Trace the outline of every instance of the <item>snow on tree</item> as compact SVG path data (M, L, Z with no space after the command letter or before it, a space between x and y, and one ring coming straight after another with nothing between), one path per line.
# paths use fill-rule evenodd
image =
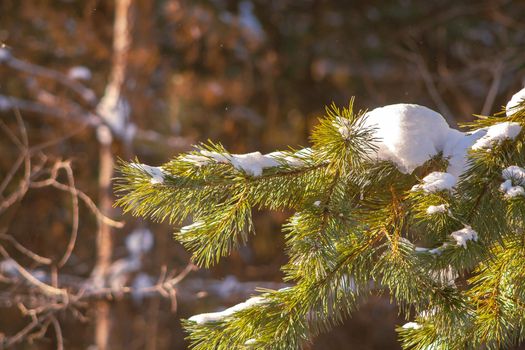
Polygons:
M193 316L184 322L194 349L301 349L318 334L329 330L349 316L361 298L374 293L389 292L409 322L398 328L401 343L405 348L424 349L504 348L520 343L524 337L525 265L524 215L525 211L525 154L522 127L525 123L525 104L523 90L510 100L505 113L480 118L466 126L466 132L451 129L439 113L418 105L398 104L378 108L368 112L354 112L352 100L347 108L329 107L312 134L310 148L275 152L265 155L255 152L244 155L231 154L219 144L201 144L192 152L181 155L156 169L134 162L121 162L121 175L117 182L118 204L135 215L179 225L185 218L193 218L193 224L181 228L175 237L192 253L196 264L207 268L246 241L253 230L252 209L291 210L297 211L284 226L288 263L282 268L291 287L279 290L264 290L246 302L219 312Z

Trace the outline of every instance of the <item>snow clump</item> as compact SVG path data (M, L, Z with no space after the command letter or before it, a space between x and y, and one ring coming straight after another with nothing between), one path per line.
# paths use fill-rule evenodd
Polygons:
M0 45L0 63L7 61L12 58L12 54L11 54L10 50L5 47L1 47Z
M451 130L443 117L438 113L426 107L413 104L395 104L377 108L365 114L363 126L375 129L376 144L378 148L376 157L380 160L385 160L393 162L401 172L408 174L431 158L442 152L448 140ZM343 137L346 130L340 130Z
M510 100L508 102L506 106L506 116L510 116L518 112L518 108L517 108L522 101L525 100L525 88L523 88L523 89L514 94Z
M8 110L12 108L12 104L9 98L5 96L1 95L0 96L0 111L4 111Z
M427 212L428 215L432 215L438 213L443 213L447 211L447 208L445 204L443 204L436 206L432 205L428 207L426 212Z
M191 231L196 230L204 226L205 224L205 222L201 220L197 221L195 221L195 222L189 225L185 226L180 229L180 233L183 234L184 234Z
M477 232L473 230L470 226L465 226L463 229L456 231L451 234L452 237L456 242L458 246L463 246L466 250L467 246L467 242L470 240L478 241L478 236Z
M502 176L505 181L500 185L500 191L504 193L505 198L513 198L519 196L525 196L525 190L522 185L525 185L525 169L518 166L513 165L508 167L502 171Z
M363 126L374 129L375 145L378 151L374 151L377 160L391 161L402 173L409 174L436 155L441 154L450 162L445 172L457 178L468 169L468 154L469 150L487 149L504 140L516 138L521 131L521 125L514 122L505 122L466 133L450 128L442 115L426 107L414 104L394 104L374 109L363 116ZM340 116L334 122L343 138L351 137L351 128ZM525 89L514 96L525 95Z
M128 235L125 241L126 247L131 255L138 256L145 253L149 252L153 246L154 242L154 238L152 232L148 228L140 227L135 229L132 233Z
M495 144L504 140L509 139L514 140L518 135L521 131L521 125L517 123L513 122L505 122L493 125L487 128L487 133L473 144L472 149L476 150L483 149L488 149Z
M271 157L267 157L263 155L259 152L251 152L253 153L244 154L232 155L231 159L231 163L235 168L244 172L249 175L254 176L258 176L262 175L263 169L278 166L279 164L276 160Z
M89 68L88 68L84 66L75 66L71 68L70 68L67 74L70 79L77 80L83 80L87 81L91 79L92 78L92 74Z
M306 148L296 152L291 155L284 152L274 152L263 155L259 151L245 154L231 154L202 150L197 154L188 154L183 156L182 160L189 162L198 166L206 166L213 162L219 163L230 164L235 168L251 176L257 177L262 175L264 169L275 167L282 165L286 165L294 167L300 167L305 165L303 159L311 154L311 148Z
M144 297L152 292L147 290L153 286L154 286L154 281L152 277L145 273L139 273L134 279L132 285L132 290L131 294L134 301L139 304L143 301Z
M252 297L246 301L231 307L219 312L207 313L195 315L189 318L189 320L197 323L198 324L202 324L221 321L225 318L230 316L237 312L241 311L254 306L262 304L266 302L263 297Z
M150 165L136 163L132 163L131 166L137 169L145 171L151 178L150 182L152 183L150 184L162 184L164 181L165 174L164 170L160 167L148 166Z
M402 327L404 329L416 329L416 330L421 328L422 327L419 323L413 322L407 322L409 323L405 323Z
M457 178L451 174L443 172L432 172L423 178L422 184L414 186L412 189L413 191L421 189L427 193L432 193L440 191L451 191L457 182Z

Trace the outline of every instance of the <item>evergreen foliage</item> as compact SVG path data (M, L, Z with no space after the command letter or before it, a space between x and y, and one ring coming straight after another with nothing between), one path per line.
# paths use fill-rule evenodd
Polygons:
M219 144L209 143L197 146L195 151L179 156L162 166L163 181L152 181L152 168L136 163L120 162L121 176L117 179L118 205L135 215L178 224L190 216L194 223L181 229L175 236L192 254L196 264L208 268L248 239L253 230L251 213L254 208L276 210L293 209L296 213L283 225L289 262L283 268L289 288L261 291L258 301L226 314L209 314L207 319L193 318L184 322L194 349L300 349L321 332L327 331L350 315L362 297L375 293L389 293L405 316L413 321L397 329L403 348L424 349L505 348L519 343L524 339L525 315L525 239L524 230L525 196L507 196L500 188L503 170L513 165L525 166L524 135L496 143L489 149L469 150L469 167L452 191L444 190L428 193L417 187L422 178L433 171L446 171L447 159L438 154L410 174L401 173L392 162L373 160L375 146L373 129L363 126L364 112L353 111L353 99L347 108L329 107L312 134L312 149L291 150L264 156L252 154L259 162L266 162L261 171L243 163ZM514 114L482 117L463 127L473 130L506 122L515 122L525 126L525 102L520 103ZM470 234L462 244L453 236L457 231ZM513 179L515 185L525 184L525 179ZM431 206L438 208L435 212L428 212Z

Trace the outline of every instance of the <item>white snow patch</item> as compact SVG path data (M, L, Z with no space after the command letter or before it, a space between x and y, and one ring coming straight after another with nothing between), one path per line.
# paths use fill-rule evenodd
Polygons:
M508 167L502 171L502 176L505 181L500 185L499 190L504 193L505 198L513 198L519 196L525 196L525 190L522 185L525 185L525 169L515 165Z
M91 79L92 78L92 74L90 69L84 66L74 66L69 69L67 74L70 79L79 80L83 80L87 81Z
M495 143L507 139L515 139L522 129L518 123L505 122L470 132L464 133L451 128L440 114L425 107L413 104L395 104L377 108L365 114L363 126L376 129L373 136L378 140L374 142L378 149L375 155L378 160L392 161L400 171L407 174L433 157L441 153L450 162L446 171L457 178L466 171L468 166L468 153L470 149L488 148ZM348 138L352 132L347 119L338 118L333 122L343 137Z
M445 204L441 204L441 205L434 206L434 205L429 206L426 211L428 215L432 215L438 213L443 213L447 211L447 208Z
M310 156L312 152L311 148L304 148L290 155L284 152L279 151L266 154L265 157L269 157L289 166L294 167L301 167L305 165L304 158Z
M505 194L505 197L508 198L512 198L520 196L525 196L525 189L521 186L513 186L507 190Z
M256 339L255 339L251 338L253 339L249 339L243 344L246 345L252 345L256 344L257 340L256 342Z
M478 236L477 232L473 230L470 226L465 226L463 229L456 231L451 234L452 238L456 241L458 246L463 246L466 250L467 246L467 241L472 240L476 241L478 240Z
M246 28L254 38L260 41L264 39L264 33L263 28L260 22L254 13L254 4L250 1L242 1L239 5L239 22L242 27Z
M414 186L411 190L417 190L421 189L427 193L431 193L441 191L451 191L457 182L457 178L451 174L443 172L432 172L423 178L423 183L419 185Z
M125 286L130 277L131 273L139 270L141 266L140 258L136 256L132 256L130 257L117 260L109 267L108 276L108 282L111 288L115 289L119 289Z
M422 327L419 323L413 322L408 322L403 325L402 328L407 329L416 329L416 330L421 328Z
M521 184L525 184L525 170L521 167L515 165L511 166L510 166L503 170L502 175L503 179L508 180L510 180L515 183L521 185Z
M9 276L13 277L18 275L19 274L17 266L17 263L12 259L8 258L1 261L0 262L0 272Z
M262 297L252 297L246 301L231 307L219 312L199 314L193 316L188 319L199 324L205 324L205 323L221 321L221 320L234 314L235 313L248 308L265 303L265 299Z
M504 140L509 139L514 140L518 135L521 131L521 125L517 123L513 122L504 122L497 124L493 125L487 128L487 131L485 135L476 141L472 147L472 149L476 150L481 149L488 149L496 143L500 142Z
M431 249L429 251L430 254L439 255L441 255L442 251L448 246L448 243L444 243L442 246Z
M0 63L4 62L8 60L12 57L10 50L4 47L0 47Z
M277 166L280 164L276 160L270 157L266 157L259 152L251 152L253 153L232 155L231 163L236 169L241 170L247 174L253 176L260 176L262 173L264 168L268 168Z
M415 247L415 252L422 253L427 253L435 255L441 255L443 249L445 249L448 245L448 243L444 243L444 244L438 247L430 249L429 248L421 247Z
M204 226L205 222L203 221L197 221L189 225L185 226L180 229L180 233L183 234L197 229L203 226Z
M468 167L468 152L479 139L486 135L487 131L486 129L480 129L467 133L463 133L454 129L450 129L450 132L447 141L443 150L443 156L448 159L449 163L447 168L447 172L457 177L458 177L466 171Z
M4 111L8 110L12 108L12 104L8 97L1 95L0 96L0 111Z
M511 189L513 187L512 182L510 179L505 181L500 185L499 189L500 191L505 193Z
M119 94L120 93L116 87L112 85L108 85L104 94L96 109L97 113L111 129L114 134L125 140L131 140L134 136L136 132L136 126L130 122L130 117L131 109L127 100Z
M375 128L374 136L379 140L376 142L378 159L392 161L402 173L412 173L414 169L444 150L446 144L449 139L450 129L444 118L438 113L426 107L413 104L395 104L377 108L365 114L364 127ZM344 137L344 128L342 133Z
M208 165L212 162L229 164L251 176L261 176L264 169L269 168L276 167L283 164L295 167L299 167L304 166L304 162L301 158L306 157L312 153L310 148L305 148L291 155L284 152L274 152L263 155L259 151L245 154L223 154L216 152L203 150L199 152L201 154L188 154L183 156L182 160L192 163L198 166L203 166Z
M182 157L182 160L196 165L200 167L201 166L207 165L210 163L210 159L207 157L202 155L194 154L187 154Z
M510 116L514 114L520 110L517 108L522 101L525 100L525 88L523 88L523 89L514 94L510 100L508 102L506 106L506 116Z
M151 231L147 228L143 227L139 227L132 232L126 239L125 243L128 250L131 255L139 255L149 252L153 246L154 242L154 237Z
M229 163L231 159L231 156L226 154L222 154L217 152L206 151L204 150L200 152L201 154L209 159L210 158L219 163Z
M143 299L146 295L152 293L146 290L154 285L154 281L152 277L145 273L139 273L134 279L132 285L132 293L131 293L133 300L137 303L141 303Z
M219 283L213 288L213 291L223 298L227 298L232 295L236 293L238 290L240 285L238 280L235 276L231 275L228 275Z
M131 166L137 169L145 171L151 178L150 182L152 183L150 184L162 184L164 181L165 174L164 170L160 167L155 167L144 164L138 163L132 163Z
M334 126L338 128L338 131L345 140L348 140L352 134L352 127L349 119L338 116L339 117L336 117L333 123Z
M231 159L231 155L227 154L222 154L218 152L202 150L197 154L187 154L182 157L182 160L192 163L198 166L203 166L208 165L212 162L221 163L230 163Z

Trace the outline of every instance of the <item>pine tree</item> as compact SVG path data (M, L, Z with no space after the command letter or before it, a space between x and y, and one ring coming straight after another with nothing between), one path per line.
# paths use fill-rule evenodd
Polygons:
M278 290L261 290L259 295L222 312L197 315L184 322L193 349L299 349L349 316L362 298L375 293L389 293L409 322L397 329L402 347L417 349L507 348L521 342L525 336L525 221L525 158L524 139L525 111L525 89L513 97L504 111L463 126L467 132L451 130L439 114L421 106L401 104L379 108L368 113L353 110L353 99L347 108L328 107L311 136L311 148L289 150L262 155L258 152L241 155L231 154L219 144L209 142L158 167L151 167L137 162L120 162L121 176L117 179L118 205L135 215L179 225L190 216L194 223L181 228L176 237L193 255L194 263L204 267L212 266L254 234L252 209L294 210L295 214L283 226L289 260L282 268L291 287Z

